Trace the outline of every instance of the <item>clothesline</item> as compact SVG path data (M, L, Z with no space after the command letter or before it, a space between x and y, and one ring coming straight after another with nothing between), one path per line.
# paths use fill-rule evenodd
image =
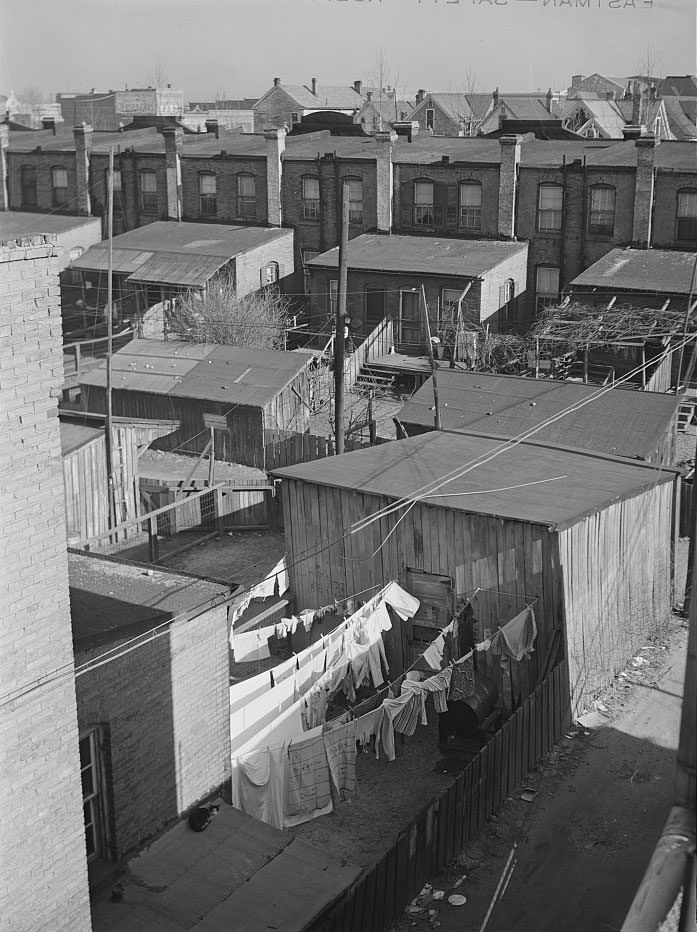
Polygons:
M535 596L525 593L515 593L497 589L490 589L477 586L467 598L468 602L475 598L478 592L484 592L510 596L514 598L527 599L531 600L528 604L531 606L535 604L539 601L539 596Z

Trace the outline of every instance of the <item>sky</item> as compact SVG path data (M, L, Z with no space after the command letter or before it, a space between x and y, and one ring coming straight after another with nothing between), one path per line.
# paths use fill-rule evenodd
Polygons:
M381 60L385 85L395 86L408 99L419 87L432 91L468 91L565 89L574 74L603 73L614 77L645 72L648 58L658 75L695 73L696 0L0 0L0 93L35 88L52 99L56 92L118 89L156 84L158 77L185 91L185 100L258 97L272 85L274 76L289 84L309 84L314 76L320 84L351 85L356 78L377 85Z

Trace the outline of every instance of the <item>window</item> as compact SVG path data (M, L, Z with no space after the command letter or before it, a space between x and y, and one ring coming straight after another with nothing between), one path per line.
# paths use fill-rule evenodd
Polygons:
M500 319L503 321L508 321L512 319L514 306L515 288L515 283L513 279L507 279L499 289L499 303Z
M432 108L426 108L426 128L432 130L433 130L434 126L434 122L435 110Z
M37 191L36 172L34 166L22 166L21 171L21 189L22 207L37 207Z
M157 186L157 181L156 172L149 170L140 171L140 196L141 210L149 212L157 212L158 207Z
M300 123L300 117L298 112L291 112L291 125L294 126Z
M349 223L362 223L363 219L362 205L363 195L363 189L362 180L358 179L351 179L346 182L349 188Z
M312 250L303 250L302 253L303 270L304 284L304 294L309 295L311 291L310 284L310 271L307 267L307 263L312 259L319 255L319 252Z
M53 207L62 207L67 206L68 196L68 173L66 169L58 167L51 170L52 204Z
M208 216L216 216L217 212L217 179L215 174L211 173L201 173L199 176L199 211L201 215Z
M112 179L113 205L114 212L122 212L123 208L122 197L122 178L121 171L117 169L114 169ZM107 170L105 184L108 193L108 172Z
M553 184L540 184L538 191L537 231L561 231L562 204L563 192L561 186Z
M536 269L536 291L537 307L538 311L543 308L554 304L559 301L559 269L555 267L541 266Z
M464 289L457 289L443 288L441 292L441 309L438 327L438 331L451 331L456 323L460 306L462 294Z
M102 776L101 772L99 730L94 729L81 735L79 745L83 808L87 861L93 860L104 854L105 846L102 786Z
M414 225L434 226L434 186L432 182L428 181L417 181L414 185Z
M422 297L420 291L400 291L400 315L399 340L402 345L415 349L420 345L421 337Z
M338 280L329 280L329 308L332 319L336 318L338 295Z
M481 185L478 183L472 183L466 182L459 185L459 222L461 229L471 232L479 232L481 229L481 204L482 198Z
M302 181L302 215L303 219L318 220L320 215L320 199L319 180L316 178L304 178Z
M279 276L279 266L277 262L271 262L266 265L262 271L262 287L274 285L278 282Z
M614 231L615 211L615 188L603 186L591 187L590 194L589 231L590 235L601 236L612 236Z
M685 241L693 241L697 240L697 190L678 192L677 211L676 240Z
M244 219L256 219L256 180L254 176L250 174L239 174L237 177L237 217Z

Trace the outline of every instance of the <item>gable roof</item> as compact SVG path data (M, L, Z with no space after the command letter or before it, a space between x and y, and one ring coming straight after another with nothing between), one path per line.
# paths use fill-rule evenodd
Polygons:
M438 92L427 94L414 108L414 114L418 110L429 107L431 101L450 117L453 121L457 122L474 118L466 93L460 93Z
M451 239L446 238L392 235L361 234L348 242L348 268L353 271L361 270L401 272L415 272L423 274L457 276L478 278L484 275L499 264L515 254L527 251L527 243L502 241ZM310 268L338 268L338 246L310 260L307 264Z
M658 93L663 96L676 96L697 97L697 76L693 75L686 75L682 76L668 76L659 83L658 88Z
M568 101L568 105L564 110L561 120L567 120L574 111L582 108L591 117L601 132L610 139L623 139L623 130L628 123L619 106L619 101L605 99L591 98L584 96L577 96ZM630 107L630 119L631 117L631 101L629 101Z
M695 262L695 253L654 249L645 250L626 248L614 248L570 282L572 286L597 287L606 291L636 291L662 294L689 295Z
M457 370L438 369L438 387L442 427L446 430L506 438L514 438L573 406L575 410L537 431L535 440L630 458L649 459L656 455L671 430L678 398L660 393L613 389L600 394L597 386L561 381ZM429 379L402 408L398 417L409 433L409 424L432 429L434 425L432 380Z
M670 129L677 140L687 140L697 138L697 97L683 97L683 98L667 96L662 99Z
M112 356L113 388L117 390L223 402L227 404L263 407L276 397L309 363L310 357L304 354L243 348L226 345L194 344L172 341L134 340ZM106 387L106 361L80 377L80 385Z
M500 440L466 434L438 431L308 463L273 470L275 476L397 500L422 500L429 505L467 513L479 514L557 528L573 525L586 515L601 511L615 502L638 495L657 484L674 480L676 472L626 460L539 443L523 443L503 447ZM432 494L421 498L420 491L428 484L442 481L444 476L455 476Z
M315 95L310 87L303 85L280 84L272 86L254 105L252 109L259 109L267 97L278 88L282 90L302 109L328 109L351 110L360 108L363 103L363 97L357 93L353 87L325 85L317 85Z

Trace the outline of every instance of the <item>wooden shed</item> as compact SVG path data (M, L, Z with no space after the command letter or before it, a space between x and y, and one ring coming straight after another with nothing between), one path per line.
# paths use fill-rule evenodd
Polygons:
M259 350L222 345L194 344L172 341L134 340L113 356L113 410L115 415L139 418L177 419L180 428L154 443L153 448L190 453L201 453L213 435L216 459L265 468L265 446L295 433L303 433L309 429L309 367L312 357L303 353ZM103 413L106 408L106 367L105 363L81 377L82 410Z
M437 432L278 470L274 474L281 478L291 586L299 606L315 606L364 592L393 578L423 601L412 627L391 631L388 644L394 670L403 668L450 619L457 604L470 597L476 618L475 639L486 639L530 603L536 609L538 634L532 659L515 665L510 684L502 680L500 667L485 654L488 672L499 679L500 688L522 701L564 654L568 659L572 702L576 709L617 674L657 621L670 611L678 472L628 460L540 443L504 444L492 438Z
M458 370L440 369L437 376L442 429L507 439L512 439L534 429L538 440L657 463L672 463L673 456L678 400L673 394L612 389L599 393L598 387L574 382ZM408 401L397 416L398 422L409 437L435 429L433 382L431 378Z

